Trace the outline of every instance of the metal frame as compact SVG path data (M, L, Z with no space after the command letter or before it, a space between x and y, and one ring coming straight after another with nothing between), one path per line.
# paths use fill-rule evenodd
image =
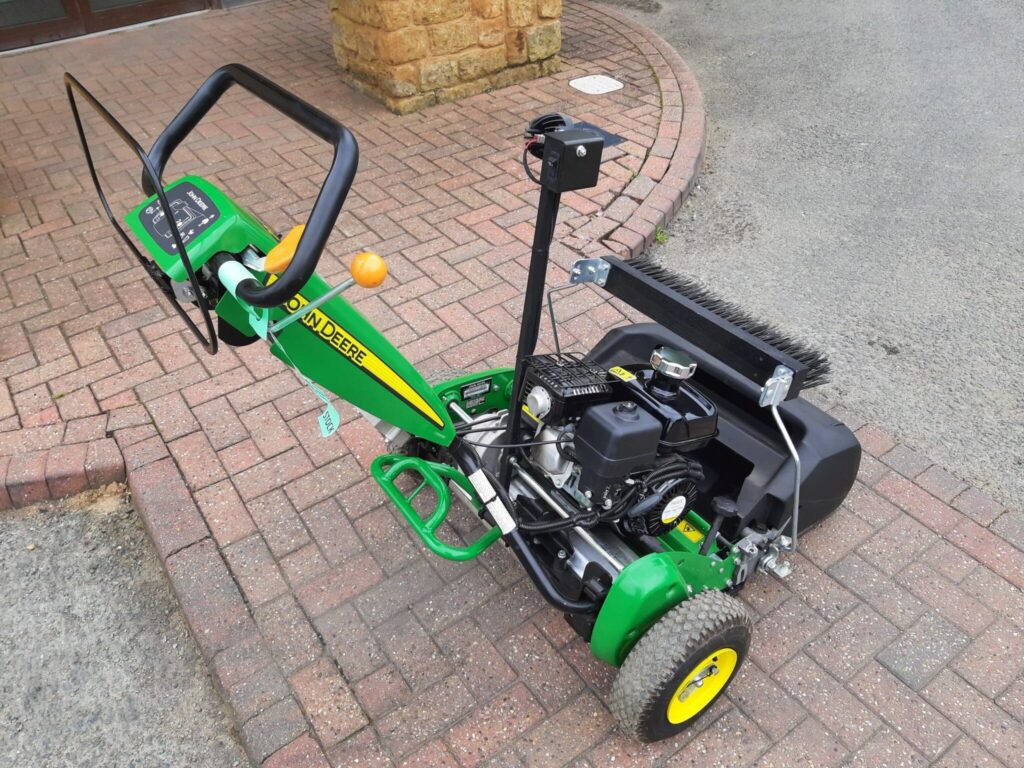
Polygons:
M291 265L273 284L263 285L251 275L234 286L234 293L247 305L263 309L283 304L302 289L312 275L353 182L358 161L358 148L353 134L330 116L243 65L230 64L217 69L200 87L159 136L149 154L91 93L71 74L65 72L65 87L91 177L107 217L117 233L146 270L205 349L211 354L217 353L218 343L206 294L202 291L176 226L169 227L206 329L205 335L180 304L169 280L154 261L143 255L113 214L95 167L76 99L76 92L92 107L136 155L142 164L141 186L146 194L155 196L168 221L174 222L173 212L163 189L162 175L172 153L232 85L239 85L334 147L334 156L325 181L311 211ZM337 288L337 293L348 287L347 283Z
M206 328L205 336L179 302L167 278L152 259L144 256L115 217L104 192L91 153L75 95L76 90L117 135L137 156L143 167L143 178L155 192L160 206L170 223L174 222L173 212L165 194L161 177L150 157L132 136L80 82L68 73L64 74L65 87L89 171L99 198L108 219L122 240L174 307L176 311L206 350L212 355L218 351L218 342L208 304L187 255L187 251L176 226L168 226L172 234Z
M537 216L518 344L515 360L515 375L510 401L510 418L506 433L505 444L513 445L520 441L521 425L518 414L514 413L515 404L519 402L523 385L524 360L534 353L539 335L540 320L543 313L545 282L549 259L550 248L554 235L561 194L541 185ZM512 453L509 448L502 452L499 481L503 487L508 487L512 472L510 460Z
M793 506L790 543L782 547L788 551L796 552L798 544L799 513L801 481L801 461L798 452L779 411L779 407L786 399L793 382L793 373L789 368L780 365L774 371L772 377L765 382L759 402L760 407L770 407L773 418L794 463L794 477Z

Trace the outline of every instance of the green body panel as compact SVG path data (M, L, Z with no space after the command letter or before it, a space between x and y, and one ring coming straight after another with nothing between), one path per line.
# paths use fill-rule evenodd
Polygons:
M723 560L711 555L703 556L696 552L683 550L649 554L630 564L615 579L598 615L590 643L592 654L618 668L634 645L651 626L669 610L690 597L708 589L722 590L729 586L735 569L735 562L731 557Z
M250 318L246 310L239 301L229 294L225 292L214 308L215 314L249 337L257 336L250 323ZM260 276L261 281L265 278L264 274Z
M659 537L660 542L668 549L679 551L698 552L703 542L704 537L710 529L710 525L694 511L690 510L680 523L674 527L667 533ZM690 532L690 536L685 534L684 530Z
M266 254L278 241L274 234L254 216L236 204L215 186L201 177L186 176L164 187L168 191L184 183L191 183L208 196L218 210L217 219L185 245L193 270L197 270L218 252L240 253L251 245ZM160 267L172 280L180 282L188 279L183 263L177 253L169 253L150 235L141 222L142 213L158 199L154 194L130 212L125 219L129 227Z
M274 355L325 389L373 415L416 436L447 447L455 436L454 426L441 401L411 363L344 298L337 296L280 331L271 349ZM169 190L187 182L212 203L217 212L208 219L191 221L204 224L185 246L194 271L218 253L240 254L251 246L264 255L279 242L275 234L209 182L196 176L186 176L165 188ZM178 253L167 253L143 226L141 216L156 198L155 194L130 212L126 222L163 271L176 282L188 279ZM270 323L301 311L305 305L329 292L330 286L315 274L289 303L269 311ZM219 317L246 335L255 336L248 309L226 292L214 308ZM263 273L253 273L264 284L277 278Z
M376 458L371 466L371 473L388 497L402 513L413 530L433 553L452 561L464 561L477 557L501 536L500 528L492 527L474 542L464 547L453 545L441 540L436 532L449 513L451 505L451 492L447 482L455 482L471 497L473 508L479 512L482 505L469 479L452 466L403 455L384 455ZM422 518L412 504L417 495L426 487L430 487L438 498L435 510L426 518ZM407 497L396 485L397 477L406 472L417 474L423 479Z
M282 330L271 350L275 356L324 388L366 412L415 436L443 446L449 445L455 436L454 426L442 402L412 364L364 317L344 297L336 296ZM316 274L286 306L272 309L269 316L272 323L298 311L308 303L324 295L332 287ZM226 295L216 306L216 313L244 333L254 334L246 310L231 295Z

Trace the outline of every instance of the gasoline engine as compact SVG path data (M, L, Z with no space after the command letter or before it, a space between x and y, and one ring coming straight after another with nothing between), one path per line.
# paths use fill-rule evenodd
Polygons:
M568 354L533 356L526 361L525 400L520 406L520 417L524 422L523 433L532 435L534 444L529 453L530 462L555 489L559 489L578 504L587 524L612 523L625 538L658 537L674 527L688 510L698 507L699 485L705 476L701 463L690 454L706 444L717 432L717 412L714 404L686 382L696 369L693 361L674 349L656 348L651 357L651 367L631 372L619 367L607 372L588 359Z

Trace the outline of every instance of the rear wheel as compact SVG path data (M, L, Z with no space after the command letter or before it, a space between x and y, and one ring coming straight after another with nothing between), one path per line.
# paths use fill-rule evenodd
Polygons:
M739 600L716 590L709 590L673 608L645 633L627 657L612 688L611 708L625 731L641 741L650 742L671 737L690 726L711 707L734 677L746 656L753 627L744 606Z

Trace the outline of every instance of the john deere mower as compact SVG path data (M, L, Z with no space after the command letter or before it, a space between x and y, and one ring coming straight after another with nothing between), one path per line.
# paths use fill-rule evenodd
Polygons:
M350 402L379 428L393 451L372 461L372 475L426 547L441 558L469 561L500 541L516 557L540 593L589 644L594 656L619 669L610 703L624 730L645 742L669 737L689 726L713 705L739 671L751 641L751 620L736 594L757 571L786 577L800 532L836 510L855 482L860 447L848 428L798 396L803 389L823 382L829 369L825 357L711 295L702 286L663 270L649 259L581 258L572 266L569 287L590 284L642 312L652 321L614 328L586 354L559 349L553 310L554 351L536 352L545 299L545 281L561 193L597 185L605 135L557 113L534 120L527 130L522 165L541 189L517 350L512 367L478 371L432 384L341 294L356 285L373 289L388 271L380 256L362 252L351 264L351 278L333 287L314 273L356 173L358 149L352 133L328 115L246 67L231 64L214 72L146 151L74 77L66 73L65 84L91 176L110 223L205 349L259 343L300 375L326 404L319 426L327 436L339 426L331 394ZM306 223L282 237L205 178L191 175L165 183L162 176L172 153L227 90L237 84L333 146L333 161ZM145 199L127 214L125 228L110 209L90 151L78 108L84 101L139 157ZM454 499L468 506L486 531L472 542L441 531Z

